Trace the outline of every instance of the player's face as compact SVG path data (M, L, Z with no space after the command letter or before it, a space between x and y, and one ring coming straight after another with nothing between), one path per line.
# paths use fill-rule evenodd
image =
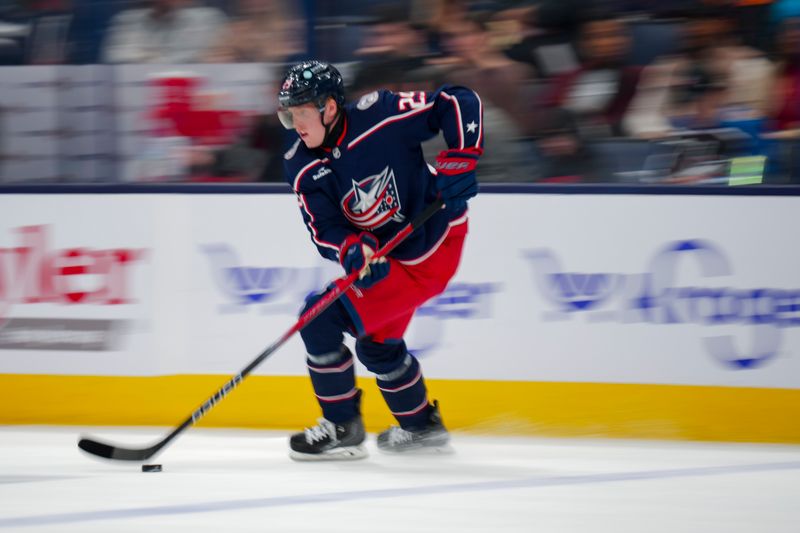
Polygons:
M325 133L325 129L321 122L319 109L312 103L282 109L279 113L285 126L293 128L308 148L315 148L320 146L324 138Z
M285 110L284 113L288 113L293 127L308 148L316 148L321 145L325 137L326 129L321 120L321 114L327 125L335 118L336 106L335 102L330 98L321 112L315 105L310 103L291 107Z

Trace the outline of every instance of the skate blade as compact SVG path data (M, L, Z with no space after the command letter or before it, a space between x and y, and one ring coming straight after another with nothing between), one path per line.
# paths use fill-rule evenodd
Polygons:
M425 456L452 455L456 453L456 450L448 443L436 446L422 446L414 448L410 448L399 450L378 448L380 452L386 455L398 456L402 455Z
M363 459L367 457L368 453L366 449L363 445L356 446L335 448L326 452L317 454L308 454L290 450L289 457L293 460L301 462L322 461L347 461Z

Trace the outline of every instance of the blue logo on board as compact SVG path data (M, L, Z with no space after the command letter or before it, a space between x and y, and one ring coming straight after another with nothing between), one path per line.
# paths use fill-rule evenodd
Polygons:
M780 350L784 328L800 326L800 290L768 287L736 288L726 285L724 280L712 286L708 281L690 284L679 281L690 275L699 280L729 277L734 273L729 260L719 247L707 240L691 239L668 243L654 254L645 273L602 273L565 271L555 254L549 249L530 250L523 253L533 266L534 280L542 294L557 311L545 314L548 319L565 320L582 313L592 322L617 322L625 324L645 323L663 325L695 324L709 328L709 333L701 338L707 354L733 368L742 369L755 368L774 358ZM749 332L749 343L736 341L744 332Z
M212 278L217 287L227 300L221 307L221 312L242 312L256 307L263 313L297 313L306 295L324 286L322 267L249 266L243 264L235 250L229 244L212 244L201 247L209 262Z
M324 288L331 280L331 270L320 266L307 268L245 265L233 247L228 244L211 244L200 247L207 258L214 284L225 299L219 310L224 313L238 313L254 310L264 314L284 314L297 317L307 296ZM450 284L443 293L431 299L417 310L410 334L407 338L409 349L416 355L421 357L433 351L441 345L445 332L444 322L453 319L483 319L492 316L491 297L502 288L500 284L455 282Z

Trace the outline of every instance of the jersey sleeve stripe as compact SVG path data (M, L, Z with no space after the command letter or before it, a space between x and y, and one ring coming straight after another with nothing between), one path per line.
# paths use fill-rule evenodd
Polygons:
M316 228L314 225L315 219L308 207L305 197L302 193L298 193L298 197L302 208L309 218L308 226L311 231L312 240L319 246L329 248L335 250L338 254L339 246L329 242L324 241L318 238L318 233Z
M439 94L453 103L455 109L457 126L458 130L459 140L459 149L464 149L464 139L462 115L461 113L460 106L456 97L450 95L443 91Z
M405 119L430 109L434 104L431 102L419 108L402 114L389 117L376 124L372 127L348 143L348 149L351 149L367 137L386 125L396 121Z
M479 131L478 138L475 144L475 148L479 148L483 137L483 112L482 101L477 93L473 91L477 99L478 103L478 115L479 125L478 129Z

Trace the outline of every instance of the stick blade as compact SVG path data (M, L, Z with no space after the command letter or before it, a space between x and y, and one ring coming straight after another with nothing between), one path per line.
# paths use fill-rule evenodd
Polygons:
M153 447L142 449L134 449L122 448L87 438L81 438L78 443L78 447L89 454L108 459L127 461L143 461L148 459L158 451L158 447Z

